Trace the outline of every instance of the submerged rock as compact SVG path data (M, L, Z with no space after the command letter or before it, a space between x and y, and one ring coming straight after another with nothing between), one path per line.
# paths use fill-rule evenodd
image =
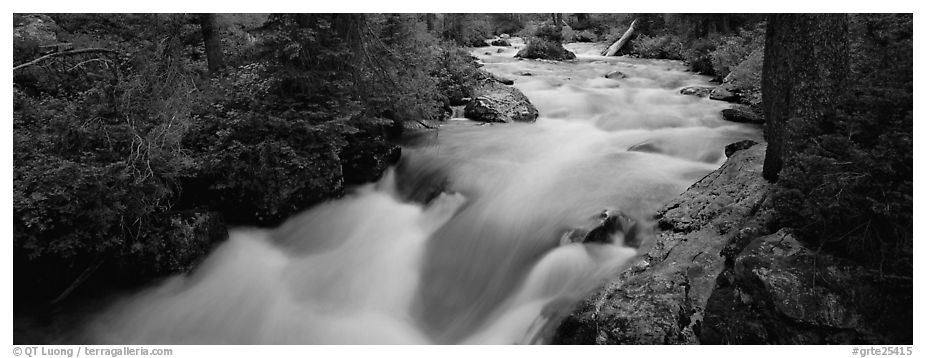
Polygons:
M704 310L719 275L724 269L724 259L721 252L729 241L752 239L767 231L767 215L761 214L770 184L761 177L765 144L754 146L731 158L720 168L698 182L657 214L660 230L655 239L639 247L643 254L639 260L582 301L573 313L562 321L552 338L552 343L569 344L652 344L699 343L698 334Z
M715 87L703 86L690 86L680 89L680 93L684 95L691 95L699 97L706 97L710 96L711 92Z
M619 71L612 71L608 73L603 77L610 79L623 79L628 77L627 75Z

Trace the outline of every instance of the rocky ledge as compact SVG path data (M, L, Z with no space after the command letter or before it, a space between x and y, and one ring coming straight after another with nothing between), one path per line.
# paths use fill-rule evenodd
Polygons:
M788 229L776 230L772 228L774 213L767 198L771 185L761 175L766 144L743 143L734 148L725 164L696 183L657 214L659 230L654 240L642 244L638 261L586 297L571 314L560 323L550 340L558 344L700 344L912 344L912 278L885 276L873 270L804 247Z
M751 238L760 235L765 225L753 218L764 202L769 185L761 176L765 145L757 145L736 153L719 169L702 179L657 214L659 232L654 240L643 244L639 251L644 252L638 261L581 302L577 310L563 321L553 337L553 343L568 344L653 344L698 343L698 332L704 309L713 289L717 277L725 268L721 252L728 242L745 236Z

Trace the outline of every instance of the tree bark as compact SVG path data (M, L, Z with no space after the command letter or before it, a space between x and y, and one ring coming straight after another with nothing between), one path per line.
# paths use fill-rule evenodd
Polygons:
M429 33L433 33L435 29L436 20L436 14L432 13L428 13L425 15L427 32Z
M629 27L621 37L618 41L613 44L605 51L604 56L614 56L626 43L633 34L635 26L637 22L637 19L634 19Z
M763 177L774 182L790 157L794 134L789 128L789 122L796 118L803 120L816 120L836 108L842 100L848 73L848 19L846 14L772 14L767 26L762 78L762 96L766 122L765 135L768 145L763 168Z
M205 51L209 72L214 75L220 72L224 66L223 55L219 33L217 28L214 14L199 14L199 20L203 39L205 47Z

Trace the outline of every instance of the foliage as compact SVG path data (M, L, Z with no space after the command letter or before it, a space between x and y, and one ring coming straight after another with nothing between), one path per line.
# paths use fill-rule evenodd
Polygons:
M225 235L224 223L271 225L311 205L342 194L345 186L375 179L399 152L384 137L403 121L443 118L450 96L470 96L477 74L475 62L465 53L430 36L415 15L310 14L218 17L228 68L221 76L210 78L205 63L201 33L194 16L166 14L63 14L52 16L60 27L59 40L72 42L76 48L101 47L118 51L121 55L63 58L14 72L14 244L16 260L37 269L18 269L17 282L43 279L56 294L81 271L99 261L105 262L104 273L132 280L186 270ZM25 39L14 43L14 63L22 63L38 56L34 42Z
M707 37L695 39L686 47L682 54L684 60L692 70L701 74L711 76L716 75L716 70L712 65L711 58L711 54L716 50L719 37L715 35Z
M168 35L162 42L150 42L130 56L104 66L88 67L77 73L63 76L27 70L14 81L14 247L32 258L53 258L62 266L73 270L82 269L91 261L103 260L123 274L142 277L187 269L205 252L216 237L212 234L214 215L199 208L178 209L172 205L180 193L180 182L193 171L193 161L179 144L187 130L197 103L194 75L177 54L183 51L182 40ZM174 18L159 17L144 23L152 32L181 26ZM60 80L51 88L49 77Z
M655 36L639 35L632 41L632 53L645 58L683 60L683 44L677 37L670 35L659 35Z
M522 50L518 52L517 56L523 58L534 59L565 60L575 59L575 54L563 48L562 43L539 37L533 37L528 39L527 45Z
M851 88L846 88L846 99L840 110L816 121L794 118L788 122L794 155L787 158L776 189L775 204L782 217L782 224L798 228L806 240L827 250L864 262L877 264L886 271L909 274L912 267L912 198L913 162L912 111L913 107L912 76L912 19L911 15L867 14L853 16L850 24L851 52Z
M760 27L754 29L742 29L738 34L725 36L720 37L715 50L709 54L712 68L716 75L721 78L726 78L736 66L745 61L747 57L764 49L764 28Z

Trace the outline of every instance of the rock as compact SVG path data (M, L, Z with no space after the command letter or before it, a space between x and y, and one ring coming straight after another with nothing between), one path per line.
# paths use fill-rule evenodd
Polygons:
M725 154L727 158L731 157L735 153L742 150L747 149L759 143L752 140L742 140L737 142L729 144L725 147Z
M572 243L602 243L611 244L615 242L614 238L616 234L621 233L623 245L631 247L637 247L640 241L641 227L640 223L635 219L625 214L618 210L605 210L591 219L589 224L579 228L570 229L563 233L560 240L561 245Z
M619 71L611 71L604 76L605 78L614 79L623 79L628 77L627 75Z
M732 122L743 123L760 124L764 123L764 119L747 106L737 105L731 108L721 110L722 118Z
M510 36L511 35L507 34L504 33L499 36L501 39L505 39L506 40L510 38Z
M398 162L401 156L401 147L387 142L381 139L374 137L360 137L351 139L349 145L344 148L340 154L343 177L345 184L361 184L374 181L380 178L387 168Z
M47 15L41 14L27 14L15 18L14 31L13 35L14 41L19 40L33 41L39 46L53 45L57 43L57 39L56 32L59 28L52 18Z
M491 43L492 46L497 46L510 47L511 45L507 40L503 39L495 39L497 40L493 40Z
M780 344L912 344L913 322L910 310L913 305L912 278L883 276L875 269L869 269L804 247L787 228L772 234L755 239L737 256L730 275L732 280L711 299L705 314L703 339L705 343L739 344L749 342Z
M722 87L716 87L711 90L710 95L710 99L731 102L736 102L739 98L739 96Z
M506 50L503 49L497 49L496 53L502 53Z
M680 93L684 95L691 95L701 97L706 97L710 96L711 92L715 87L703 86L690 86L680 89Z
M536 108L532 105L527 97L517 89L498 82L489 82L475 89L475 98L467 104L464 110L464 117L481 122L502 122L506 123L514 121L521 122L534 122L539 114Z
M660 230L654 240L643 243L639 250L642 254L636 262L584 299L571 315L562 320L552 338L552 343L593 344L650 344L699 343L698 334L705 306L713 291L719 275L725 269L725 260L720 251L731 241L751 239L768 232L765 196L771 185L761 175L766 145L762 144L752 147L731 158L720 168L696 183L657 214Z
M485 70L479 69L476 75L477 80L481 83L495 82L500 83L507 85L513 85L514 81L510 79L498 76L492 73Z
M491 55L494 53L487 51L483 53L486 55Z
M517 73L517 74L521 76L532 76L534 75L530 72L526 71L521 71Z

